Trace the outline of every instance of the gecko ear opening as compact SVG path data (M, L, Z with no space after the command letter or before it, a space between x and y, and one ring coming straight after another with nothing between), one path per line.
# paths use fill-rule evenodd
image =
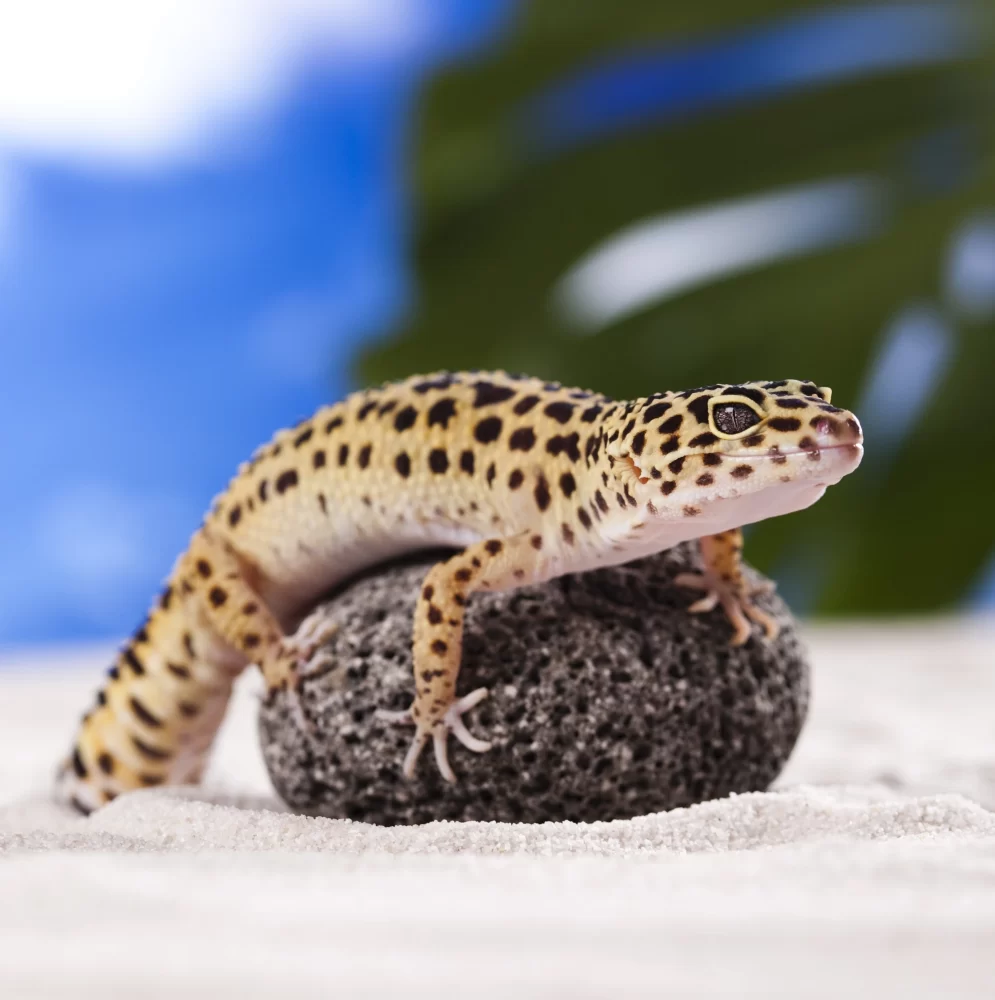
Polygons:
M638 464L630 454L624 454L618 459L618 463L622 471L633 475L641 484L645 484L650 481L650 477Z

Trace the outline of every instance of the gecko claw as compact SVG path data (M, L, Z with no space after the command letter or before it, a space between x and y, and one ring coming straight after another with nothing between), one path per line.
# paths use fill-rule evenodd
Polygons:
M491 749L492 744L476 737L469 731L462 719L462 715L477 705L488 696L488 688L480 688L453 702L440 719L430 726L419 726L405 757L403 765L404 776L411 780L414 776L419 758L428 741L432 740L436 763L444 779L452 785L457 779L448 760L448 737L451 732L464 747L476 753L482 753ZM410 709L400 711L378 710L377 717L394 724L409 724L414 722Z
M734 630L731 646L745 645L752 633L751 621L759 624L768 640L775 640L781 628L774 618L754 605L749 598L773 592L776 586L768 580L748 589L745 594L738 593L726 585L724 581L710 573L681 573L674 578L674 582L680 586L706 591L705 595L688 606L689 613L706 613L721 605Z

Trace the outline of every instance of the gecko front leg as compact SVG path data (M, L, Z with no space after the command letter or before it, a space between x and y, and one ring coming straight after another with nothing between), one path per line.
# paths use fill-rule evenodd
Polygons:
M743 542L741 529L737 528L699 539L699 548L704 566L703 573L681 573L674 579L678 585L705 591L705 595L688 607L690 613L708 612L720 603L734 629L733 645L742 645L749 639L751 632L750 620L761 625L768 639L775 639L779 632L779 626L772 617L755 606L751 599L758 594L770 592L774 586L769 582L751 588L743 576L741 558Z
M411 779L423 748L432 739L438 768L447 781L455 782L456 778L448 759L448 737L451 732L466 748L479 753L490 749L490 744L473 736L462 721L462 715L488 696L488 689L480 688L458 699L456 689L461 660L465 607L471 594L480 590L496 591L540 580L541 565L537 557L542 545L542 536L525 534L508 539L490 539L473 545L446 561L433 566L426 576L415 611L413 646L415 697L411 707L403 712L382 714L395 720L414 723L416 732L403 764L404 775Z

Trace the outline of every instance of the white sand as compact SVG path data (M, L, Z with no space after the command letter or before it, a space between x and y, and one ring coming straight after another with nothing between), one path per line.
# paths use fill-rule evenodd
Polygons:
M778 789L626 822L589 825L437 824L395 831L290 815L272 798L256 745L253 710L257 679L246 677L203 791L135 793L84 821L61 811L44 798L52 768L105 662L106 651L10 659L0 669L0 998L71 997L641 997L995 997L995 812L995 727L995 623L948 623L809 629L816 670L812 717Z

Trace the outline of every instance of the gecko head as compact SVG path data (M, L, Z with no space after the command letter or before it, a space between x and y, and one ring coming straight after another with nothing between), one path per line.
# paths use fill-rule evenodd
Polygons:
M831 404L831 390L806 381L786 380L712 386L649 397L614 419L612 428L605 428L607 453L617 474L631 476L634 494L667 517L709 515L744 523L806 507L820 497L825 489L856 468L862 457L862 431L856 416Z

